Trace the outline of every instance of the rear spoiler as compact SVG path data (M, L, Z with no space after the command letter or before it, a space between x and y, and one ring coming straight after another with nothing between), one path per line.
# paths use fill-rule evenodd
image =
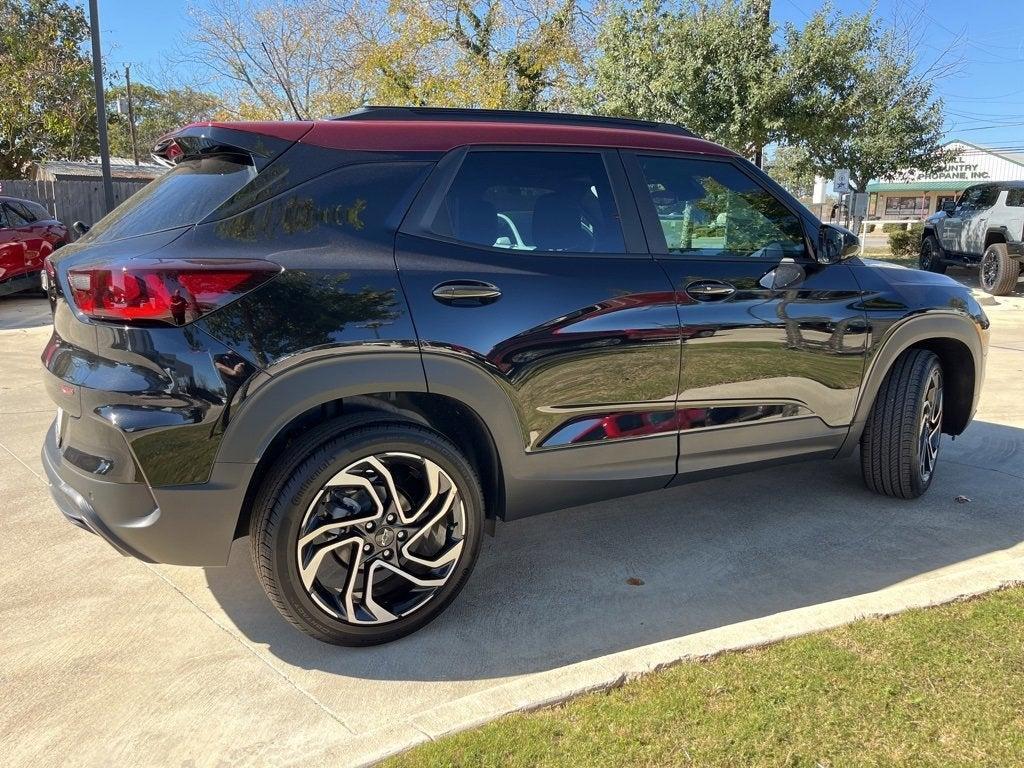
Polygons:
M194 123L158 138L150 154L155 162L166 167L172 167L183 160L206 154L249 154L258 171L304 136L313 126L313 122L289 122Z

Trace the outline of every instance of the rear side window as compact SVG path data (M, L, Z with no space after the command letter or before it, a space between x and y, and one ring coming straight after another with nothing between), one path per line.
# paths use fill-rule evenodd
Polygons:
M208 155L184 161L140 190L97 223L86 236L91 240L113 240L170 229L199 222L248 182L255 177L256 171L250 159L243 155Z
M1006 205L1012 207L1024 207L1024 188L1017 188L1008 190Z
M431 227L433 233L469 244L509 250L588 253L624 253L626 249L609 179L602 155L596 152L476 151L467 155L441 205Z

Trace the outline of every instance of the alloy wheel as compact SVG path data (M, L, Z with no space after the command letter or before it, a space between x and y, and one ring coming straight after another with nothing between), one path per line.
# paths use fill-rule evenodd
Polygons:
M922 247L920 258L920 268L926 271L930 271L934 257L934 249L930 240L926 239Z
M302 520L296 544L297 563L301 583L312 601L330 616L350 624L371 625L389 623L418 610L441 590L456 570L466 534L466 511L459 491L449 474L433 461L413 453L387 452L361 458L334 475L318 492Z
M922 411L919 438L919 463L921 478L924 483L928 483L934 471L940 445L943 411L943 390L941 370L935 366L928 378L922 405Z
M999 266L997 253L993 249L989 249L983 256L980 271L982 288L986 290L990 290L995 286L998 279Z

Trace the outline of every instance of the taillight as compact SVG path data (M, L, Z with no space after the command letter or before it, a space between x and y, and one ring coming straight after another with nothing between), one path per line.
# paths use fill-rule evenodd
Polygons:
M166 260L132 259L70 268L67 277L73 302L82 313L92 318L122 322L154 322L179 325L194 321L263 284L281 271L281 267L270 262L251 260Z

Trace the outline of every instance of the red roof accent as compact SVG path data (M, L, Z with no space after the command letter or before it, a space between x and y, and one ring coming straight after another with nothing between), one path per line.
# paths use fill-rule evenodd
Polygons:
M474 121L402 120L393 121L359 120L330 121L202 122L189 127L216 127L257 133L328 148L371 151L445 151L468 144L527 145L570 145L682 151L732 157L733 152L719 145L700 139L653 131L617 127Z

